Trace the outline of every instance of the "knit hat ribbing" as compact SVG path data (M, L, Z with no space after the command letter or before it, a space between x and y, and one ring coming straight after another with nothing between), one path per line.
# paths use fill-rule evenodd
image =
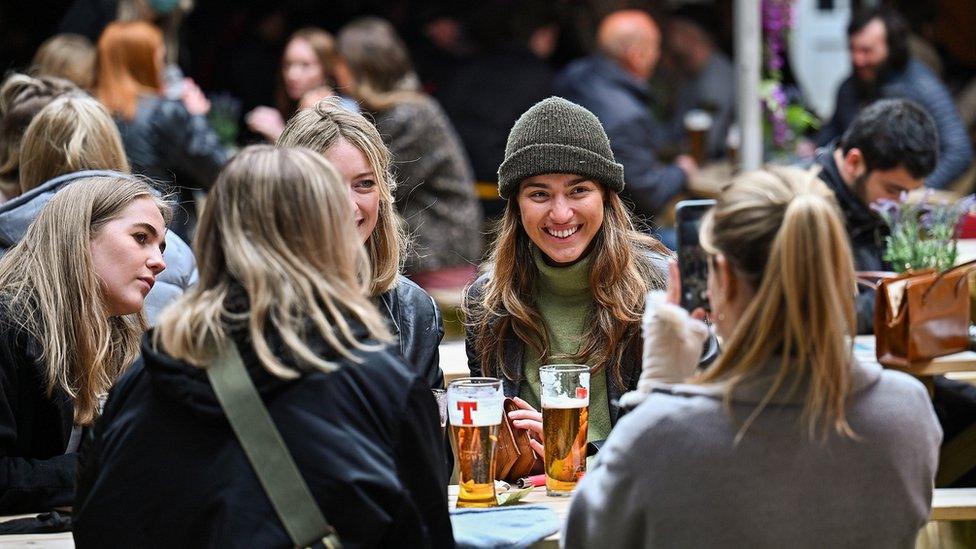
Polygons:
M519 183L527 177L551 173L569 173L589 177L601 183L618 194L624 187L623 166L615 161L606 132L595 115L579 105L558 97L551 97L534 105L517 120L508 137L504 160L498 170L498 188L500 196L505 199L510 198L518 188Z

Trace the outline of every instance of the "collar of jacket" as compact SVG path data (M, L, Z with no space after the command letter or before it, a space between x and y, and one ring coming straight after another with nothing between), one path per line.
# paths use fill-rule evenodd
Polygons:
M611 82L628 89L642 97L647 102L650 98L650 87L648 83L639 79L628 73L614 60L601 53L597 52L590 56L590 62L594 72Z
M835 140L817 151L816 162L821 168L819 176L834 193L840 208L845 218L848 232L852 240L863 234L885 229L886 225L881 217L866 204L843 179L834 159L834 152L839 145L839 141Z
M757 405L764 400L780 367L780 357L771 357L757 375L739 384L732 393L731 402L738 404ZM685 396L701 396L721 400L725 398L727 385L724 381L699 385L689 384L678 384L674 385L658 384L653 388L654 392ZM850 368L850 395L856 394L876 384L880 378L882 369L878 363L861 363L852 357ZM797 384L796 389L791 391L792 382L788 377L783 386L768 402L772 405L789 405L802 406L805 401L808 382L804 380Z

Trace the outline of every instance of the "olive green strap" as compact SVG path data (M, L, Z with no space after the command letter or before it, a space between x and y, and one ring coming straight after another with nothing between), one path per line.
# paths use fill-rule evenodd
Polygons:
M330 549L339 549L341 544L333 528L328 524L304 480L244 366L236 345L231 343L206 370L209 379L219 402L234 432L272 505L295 546L304 547L319 543Z

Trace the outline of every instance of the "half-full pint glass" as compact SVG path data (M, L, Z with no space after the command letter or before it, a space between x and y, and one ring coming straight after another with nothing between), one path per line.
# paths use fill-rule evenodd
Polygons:
M451 382L447 391L451 439L458 467L459 496L457 502L457 507L492 507L497 505L494 483L495 455L498 431L502 418L504 397L501 381L494 378L463 378Z
M551 496L569 496L585 472L589 397L589 368L584 365L549 365L540 367L541 391L545 453L544 457L546 477L547 494Z

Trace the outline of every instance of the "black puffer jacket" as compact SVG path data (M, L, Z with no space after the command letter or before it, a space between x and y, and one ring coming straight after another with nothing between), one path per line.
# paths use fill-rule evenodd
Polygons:
M433 300L423 289L405 277L399 276L394 288L380 295L378 306L379 310L388 320L400 354L407 366L426 382L431 389L443 388L443 374L439 364L439 345L444 335L441 314Z
M114 387L90 445L83 449L74 518L74 539L78 547L289 547L290 541L222 411L204 371L152 348L150 334L143 340L143 356ZM310 341L317 354L340 364L335 372L310 371L295 380L284 380L271 375L259 364L243 327L230 329L251 377L325 518L337 531L345 547L454 547L446 500L441 446L424 442L441 437L436 406L427 384L386 351L359 354L364 362L356 365L341 358L320 339ZM271 339L271 349L282 349L278 338Z

